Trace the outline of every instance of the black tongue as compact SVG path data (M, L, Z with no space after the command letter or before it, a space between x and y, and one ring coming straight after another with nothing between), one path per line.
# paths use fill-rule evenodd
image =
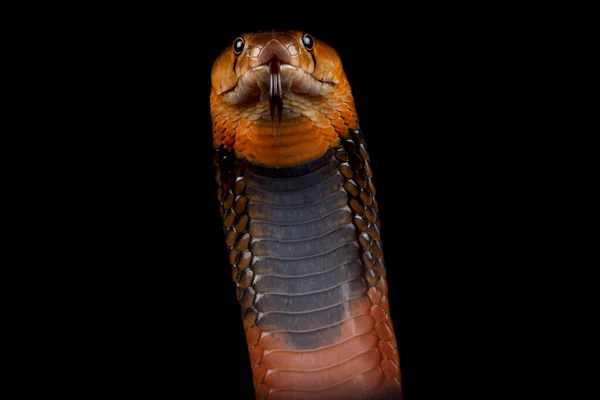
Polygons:
M276 134L276 120L280 126L282 117L283 105L283 96L281 82L280 66L281 62L277 59L272 59L269 63L270 81L269 94L271 119L272 119L274 130L274 134Z

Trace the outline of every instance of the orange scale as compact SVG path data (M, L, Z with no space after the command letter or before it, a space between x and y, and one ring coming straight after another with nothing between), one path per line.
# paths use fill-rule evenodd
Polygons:
M248 149L252 152L258 154L285 156L291 156L301 154L309 151L320 144L322 141L321 137L317 137L305 142L298 143L294 143L285 146L279 145L280 146L266 145L264 141L259 142L259 143L252 141L252 137L249 137Z
M264 152L257 153L255 149L248 149L246 156L251 162L255 162L262 165L276 167L291 166L301 164L313 160L326 152L328 146L328 142L322 141L321 143L305 152L294 152L292 148L290 153L285 154L279 151L282 148L274 148L278 150L275 154ZM269 149L273 149L271 146ZM288 146L289 148L293 146Z
M282 147L289 146L306 142L314 142L318 137L322 136L319 129L313 127L313 129L292 135L285 135L275 136L273 133L269 136L261 136L254 134L248 135L248 139L253 143L263 146Z
M229 130L235 130L238 124L237 121L228 120L228 121L225 125L226 129Z

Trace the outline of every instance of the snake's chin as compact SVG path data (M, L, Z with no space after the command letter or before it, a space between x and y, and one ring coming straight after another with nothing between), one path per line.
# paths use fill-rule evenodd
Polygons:
M333 83L320 81L316 79L309 73L297 67L287 64L280 64L280 72L281 86L284 98L292 100L307 96L314 97L325 96L333 86ZM251 99L268 100L270 89L270 78L271 80L269 65L265 64L249 70L239 77L237 85L232 89L224 93L223 97L226 102L232 105L242 104Z

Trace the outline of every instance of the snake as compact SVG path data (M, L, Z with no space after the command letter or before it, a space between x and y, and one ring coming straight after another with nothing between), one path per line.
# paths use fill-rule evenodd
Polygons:
M397 338L391 316L378 206L370 159L364 134L361 130L352 90L338 53L332 46L306 32L280 30L245 33L238 37L218 55L212 66L210 99L216 192L223 230L223 235L244 327L256 400L340 400L355 399L368 400L401 399L403 394Z

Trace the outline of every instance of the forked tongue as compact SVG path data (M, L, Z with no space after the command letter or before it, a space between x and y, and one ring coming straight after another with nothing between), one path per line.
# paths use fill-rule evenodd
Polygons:
M273 123L273 133L278 139L279 135L279 130L281 123L283 107L283 95L281 81L280 64L282 63L277 59L272 59L269 63L270 84L269 89L269 98L271 119Z

